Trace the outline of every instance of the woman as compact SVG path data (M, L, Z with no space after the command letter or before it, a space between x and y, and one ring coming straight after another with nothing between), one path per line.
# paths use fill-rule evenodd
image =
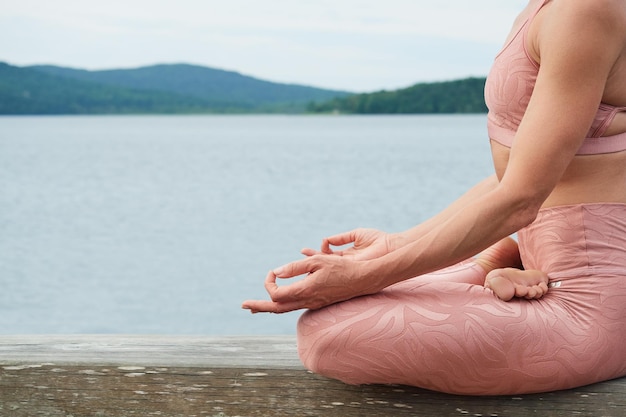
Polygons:
M272 301L246 301L243 306L253 312L282 312L309 307L298 323L298 350L305 366L313 371L349 383L398 383L458 394L490 395L528 393L570 388L626 375L626 146L626 3L622 0L531 0L515 23L503 50L496 58L485 89L495 176L483 181L436 217L403 233L393 234L361 229L324 239L320 253L307 248L305 258L269 272L265 282ZM308 273L305 279L283 287L276 286L276 278L287 278ZM333 251L330 245L354 244L346 251ZM519 247L508 236L518 231ZM484 251L477 260L469 258Z

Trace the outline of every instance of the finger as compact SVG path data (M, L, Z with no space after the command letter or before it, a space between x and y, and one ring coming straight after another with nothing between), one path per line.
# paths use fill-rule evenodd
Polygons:
M271 270L266 277L264 286L272 301L276 303L287 303L300 300L298 296L300 290L301 282L296 282L292 284L281 287L276 283L277 275Z
M299 303L307 301L307 288L308 286L307 279L299 280L288 285L278 286L276 283L276 275L272 273L266 280L265 287L272 301L280 304Z
M260 313L262 312L273 313L277 308L276 303L272 301L264 300L249 300L242 303L242 308L245 309L250 310L252 314Z
M269 308L271 308L271 304L275 303L271 301L259 300L247 300L242 303L242 309L247 309L253 314L261 312L270 312Z
M277 276L276 275L273 271L269 271L266 277L264 282L264 286L266 290L272 299L273 299L272 294L274 294L278 289L278 285L276 284L276 280Z
M322 242L321 248L321 252L325 254L332 254L334 253L332 249L330 248L330 244L328 238L324 238Z
M302 254L308 257L316 256L317 255L321 255L325 256L330 255L343 256L350 253L352 248L349 249L345 251L334 251L330 250L330 252L323 252L308 248L305 248L301 250Z
M265 288L270 296L271 300L247 300L242 304L242 308L250 310L253 314L261 312L280 313L291 311L305 307L302 301L291 295L296 284L281 288L276 283L276 275L273 271L269 271L265 280Z
M355 242L357 237L355 229L351 231L342 233L323 239L322 251L328 253L327 251L332 252L329 245L338 246L342 246L351 243Z
M243 303L242 308L250 310L252 314L261 313L278 313L276 314L284 313L295 310L305 308L305 306L299 301L290 302L286 303L281 303L272 301L262 300L248 300Z
M311 256L324 254L323 252L308 248L305 248L301 250L301 253L306 256L309 257Z
M344 256L344 254L348 251L339 250L335 250L331 249L329 245L327 243L324 247L323 245L322 251L318 254L327 255Z
M300 309L306 308L304 301L294 301L290 302L275 302L275 309L273 313L281 314Z
M307 257L307 258L287 264L277 268L272 271L275 276L281 278L289 278L294 277L308 273L313 272L312 267L313 269L312 257Z

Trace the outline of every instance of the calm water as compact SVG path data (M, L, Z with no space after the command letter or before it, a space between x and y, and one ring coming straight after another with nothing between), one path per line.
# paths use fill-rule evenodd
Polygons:
M170 334L292 334L299 314L253 316L239 308L243 299L264 297L263 280L267 270L300 257L299 250L305 246L317 247L324 236L362 226L399 232L435 213L491 171L484 115L468 116L248 116L0 117L0 333L147 333Z

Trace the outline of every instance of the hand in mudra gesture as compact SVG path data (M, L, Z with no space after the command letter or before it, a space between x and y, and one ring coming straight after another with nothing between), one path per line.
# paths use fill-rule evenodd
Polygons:
M306 248L301 251L304 255L309 256L324 254L352 257L355 260L363 261L377 258L385 255L395 249L394 238L390 234L374 229L359 228L346 232L342 233L323 239L320 252L312 249ZM354 244L345 250L333 250L331 246L337 247L346 245L351 243Z
M242 307L254 313L261 312L282 313L304 308L315 309L362 295L372 294L381 290L378 283L369 279L366 274L365 261L379 257L389 253L391 246L390 235L374 229L355 229L355 230L323 239L321 250L303 249L302 253L306 255L305 259L293 262L269 272L265 281L265 287L272 300L249 300L244 302ZM285 286L278 286L276 278L292 278L306 274L304 279ZM353 242L353 246L343 250L332 250L331 246L342 246Z

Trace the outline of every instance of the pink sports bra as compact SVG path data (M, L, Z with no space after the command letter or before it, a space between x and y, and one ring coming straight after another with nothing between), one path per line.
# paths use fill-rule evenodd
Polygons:
M525 112L534 88L539 69L539 65L529 54L526 48L526 38L530 24L539 11L548 0L544 0L509 42L496 57L485 86L485 100L489 111L487 121L489 135L491 139L507 147L511 147L517 130ZM602 136L610 125L617 113L626 111L626 107L618 107L601 103L590 130L583 144L576 154L582 155L610 153L626 150L626 132L610 136Z

